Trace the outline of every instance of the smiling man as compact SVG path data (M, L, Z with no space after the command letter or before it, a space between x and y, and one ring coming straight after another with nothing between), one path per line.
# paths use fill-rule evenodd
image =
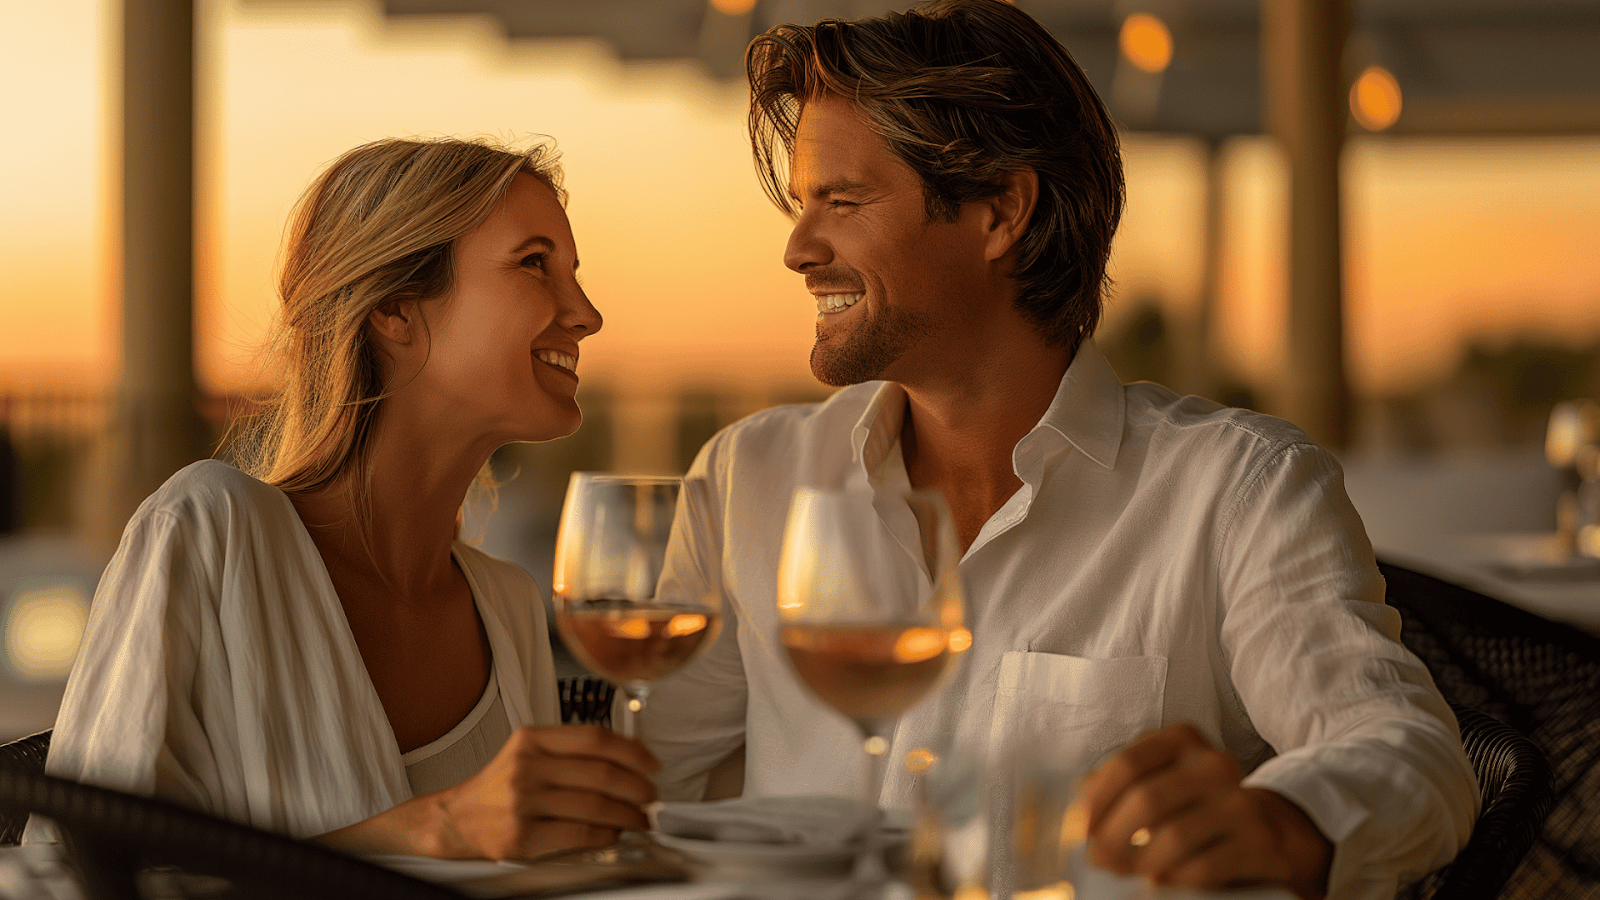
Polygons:
M664 767L663 794L698 797L710 768L745 747L745 794L850 793L860 748L851 726L810 697L788 668L776 633L775 578L788 498L798 484L876 491L884 505L908 487L939 489L949 501L960 542L974 644L944 689L900 719L889 760L920 749L1041 747L1069 768L1100 764L1085 782L1092 860L1112 869L1188 885L1278 884L1303 897L1378 898L1450 859L1467 840L1478 794L1450 712L1422 665L1398 643L1399 617L1383 604L1383 582L1335 461L1289 423L1144 384L1122 385L1094 345L1110 246L1122 209L1124 179L1114 126L1079 66L1035 20L1000 0L944 0L902 15L772 28L749 51L752 144L767 192L796 222L783 257L818 305L813 374L840 389L827 403L769 410L730 427L705 446L691 472L708 478L717 521L682 538L669 565L669 583L695 591L696 558L719 568L730 624L715 649L653 694L644 731ZM914 775L891 764L882 801L909 805Z

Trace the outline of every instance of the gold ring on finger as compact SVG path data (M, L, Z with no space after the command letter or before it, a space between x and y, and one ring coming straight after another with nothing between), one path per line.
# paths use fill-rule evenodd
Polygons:
M1150 829L1146 827L1140 827L1133 832L1129 839L1130 845L1136 848L1141 848L1146 846L1151 842L1152 838Z

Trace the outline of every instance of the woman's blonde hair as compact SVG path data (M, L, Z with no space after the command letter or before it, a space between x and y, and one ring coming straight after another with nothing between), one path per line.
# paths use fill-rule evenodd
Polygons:
M365 326L369 313L388 301L433 299L447 294L454 284L454 242L480 225L502 200L516 175L527 172L549 186L565 204L556 150L546 143L519 150L484 140L450 139L385 139L362 145L344 154L315 180L298 202L287 231L279 282L281 310L269 340L267 360L278 382L253 423L246 425L234 452L237 463L251 475L290 493L318 490L347 473L366 510L371 431L383 397L393 386L384 383L383 367Z

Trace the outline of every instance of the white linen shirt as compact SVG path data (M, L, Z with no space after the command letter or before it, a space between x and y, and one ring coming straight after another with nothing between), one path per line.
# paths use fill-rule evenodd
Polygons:
M297 837L315 836L364 820L412 797L398 744L320 555L286 494L214 459L193 464L173 476L135 512L97 590L85 633L58 716L46 765L48 773L143 795L162 797L209 813ZM500 696L512 727L558 724L554 671L542 601L534 580L518 567L457 542L452 553L469 584L490 645ZM28 826L27 841L54 840L53 829L35 817Z
M1018 742L1047 740L1069 768L1083 770L1146 730L1186 721L1239 761L1248 785L1272 789L1298 804L1335 845L1329 897L1392 898L1398 882L1448 862L1465 842L1475 821L1479 793L1452 715L1422 664L1399 643L1399 615L1383 603L1383 581L1335 460L1287 422L1140 383L1123 386L1092 341L1084 342L1041 421L1015 446L1012 465L1023 485L984 525L958 565L967 586L972 647L944 687L903 716L893 737L882 801L891 806L909 806L914 776L896 762L915 748L981 750L998 760ZM722 584L728 625L710 653L653 688L642 732L664 766L659 778L664 798L697 796L708 768L745 743L745 795L851 793L866 775L854 726L812 697L792 673L778 638L775 573L791 491L799 485L893 491L909 486L898 442L907 398L893 383L874 382L844 389L822 404L768 409L721 431L701 452L689 474L707 477L715 510L709 533L682 532L669 560L663 590L693 592L708 561Z

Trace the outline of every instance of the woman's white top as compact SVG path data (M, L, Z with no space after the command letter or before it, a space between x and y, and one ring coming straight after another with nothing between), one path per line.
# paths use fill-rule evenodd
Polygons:
M57 721L46 769L51 774L170 800L251 825L300 837L322 834L371 817L413 796L401 753L319 553L286 494L218 461L201 461L181 470L138 508L101 580ZM558 724L555 680L543 604L535 581L518 567L457 542L452 553L469 584L490 645L499 695L509 727ZM54 837L35 820L26 839L47 840Z
M475 707L456 725L444 735L427 744L404 753L401 758L413 796L417 796L457 785L478 773L498 752L513 731L499 695L497 679L491 670L486 689Z

